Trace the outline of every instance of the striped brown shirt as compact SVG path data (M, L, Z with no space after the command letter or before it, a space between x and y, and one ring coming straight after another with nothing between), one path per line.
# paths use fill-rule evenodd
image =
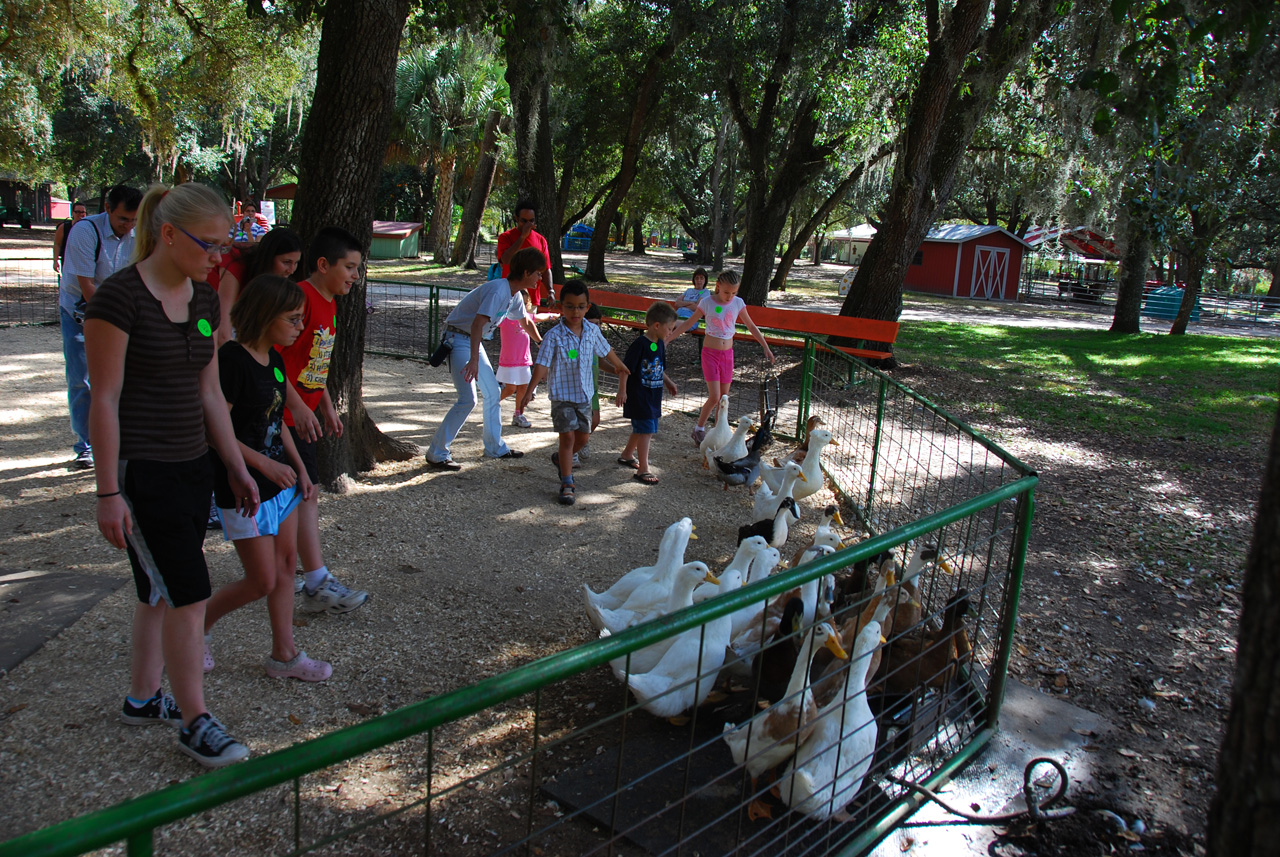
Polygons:
M220 312L217 294L207 283L195 282L186 323L174 323L165 315L163 305L147 289L134 264L114 273L97 289L85 312L86 319L101 319L129 334L119 406L120 460L191 461L207 451L204 416L200 399L198 375L215 355L213 333L219 324Z

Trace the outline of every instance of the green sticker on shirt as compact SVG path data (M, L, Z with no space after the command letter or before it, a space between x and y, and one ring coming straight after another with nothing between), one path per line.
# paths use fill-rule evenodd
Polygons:
M197 329L202 336L209 337L212 335L212 328L210 322L206 319L201 318L197 323Z
M285 381L285 377L283 373L277 366L274 370L274 377L278 383L282 383Z
M568 352L568 357L571 359L578 359L578 349L570 349Z
M651 351L656 352L658 349L658 344L655 342L651 342L650 347Z
M723 312L723 307L719 306L716 306L715 309L716 313L718 314Z

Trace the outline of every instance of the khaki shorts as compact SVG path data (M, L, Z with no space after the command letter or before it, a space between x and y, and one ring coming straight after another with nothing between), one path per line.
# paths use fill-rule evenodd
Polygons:
M560 401L552 401L551 406L551 413L553 428L558 433L576 432L589 433L591 429L591 417L590 404L586 402L581 403Z

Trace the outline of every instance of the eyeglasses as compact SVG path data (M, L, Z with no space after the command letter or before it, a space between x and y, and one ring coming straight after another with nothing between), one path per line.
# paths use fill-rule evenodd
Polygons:
M281 316L280 318L288 324L297 328L302 328L305 323L305 318L302 314L295 316Z
M233 250L232 246L212 243L203 241L178 225L177 228L194 242L206 253L220 256L229 254Z

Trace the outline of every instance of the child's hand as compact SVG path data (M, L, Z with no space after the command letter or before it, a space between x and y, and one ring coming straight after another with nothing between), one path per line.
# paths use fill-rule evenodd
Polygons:
M666 379L664 383L668 392L674 396L679 394L678 388L674 380Z
M311 410L304 410L299 415L290 411L294 419L294 427L300 437L308 442L314 442L322 436L322 428L319 420Z
M618 407L624 407L626 400L626 395L625 391L620 391L615 398L615 405Z
M286 489L292 487L298 480L298 475L291 466L269 459L261 462L260 470L267 479L281 488Z
M764 351L766 357L771 365L775 363L775 357L770 348L766 344Z
M309 476L304 469L298 473L298 489L302 499L305 502L309 501L316 493L316 488L314 483L310 480Z
M326 432L336 437L341 437L343 433L343 424L336 411L331 404L326 407L322 408Z
M529 403L532 399L532 385L530 385L528 390L526 390L525 394L519 397L519 409L522 413L526 409Z

